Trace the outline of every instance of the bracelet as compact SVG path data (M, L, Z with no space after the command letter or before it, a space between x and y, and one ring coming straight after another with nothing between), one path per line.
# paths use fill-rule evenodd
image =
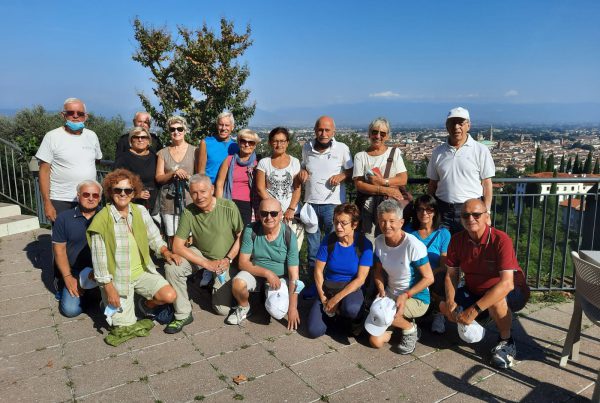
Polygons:
M483 311L478 305L476 302L473 306L477 313L477 314L481 314Z
M69 273L69 274L63 277L63 279L66 279L68 277L73 277L72 274Z
M297 209L289 207L285 210L287 211L288 210L294 211Z
M405 291L405 293L408 297L408 299L412 298L412 296L410 292L409 291Z

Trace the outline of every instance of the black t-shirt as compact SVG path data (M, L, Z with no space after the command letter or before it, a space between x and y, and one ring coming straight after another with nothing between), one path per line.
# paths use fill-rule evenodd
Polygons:
M134 202L145 206L151 212L155 203L158 192L158 186L155 181L156 165L157 157L155 153L149 151L148 155L140 156L135 154L130 151L119 156L115 161L114 168L124 168L140 176L140 177L145 189L150 191L151 196L149 200L135 199Z

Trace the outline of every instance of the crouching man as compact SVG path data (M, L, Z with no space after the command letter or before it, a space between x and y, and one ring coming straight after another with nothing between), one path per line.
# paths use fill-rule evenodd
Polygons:
M516 355L516 345L511 335L512 317L511 312L517 312L524 307L529 297L529 290L523 273L517 261L512 241L507 234L486 224L489 214L485 205L480 199L471 199L464 202L460 219L465 230L453 236L448 247L447 264L448 268L445 280L446 301L440 303L440 311L451 321L466 325L489 316L493 319L499 332L499 341L492 351L492 365L498 368L508 368L512 366ZM457 288L459 269L464 272L465 286Z
M266 199L261 202L259 207L260 221L246 226L243 234L239 258L239 267L240 271L233 280L233 295L238 304L234 311L227 317L226 324L239 324L250 315L249 292L258 291L262 286L266 286L270 291L282 289L281 296L289 298L289 301L282 301L283 306L287 306L288 330L296 330L300 322L297 305L296 281L299 277L299 256L296 236L287 225L282 224L283 216L280 203L275 199ZM270 314L277 319L281 319L285 313L273 308L277 305L271 299L277 298L277 293L269 292L266 305ZM287 273L288 280L287 285L283 278Z

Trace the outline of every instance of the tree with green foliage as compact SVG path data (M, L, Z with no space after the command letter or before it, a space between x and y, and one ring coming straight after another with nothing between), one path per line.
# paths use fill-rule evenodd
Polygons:
M538 146L536 149L535 159L534 166L534 173L538 173L542 171L543 155L540 147Z
M568 161L566 165L565 172L570 173L572 173L572 157L569 157Z
M593 155L591 150L589 151L582 169L581 173L591 174L592 172L592 165Z
M560 163L559 167L558 172L563 173L565 172L565 166L566 168L565 161L564 153L561 157Z
M579 174L581 173L581 169L579 157L578 153L577 152L573 165L572 173L575 174Z
M546 160L545 168L545 172L551 172L555 170L554 166L555 164L554 158L554 154L552 152L549 157Z
M595 163L592 174L600 174L600 162L598 156L595 161Z
M153 92L158 101L158 105L154 105L149 97L140 91L138 95L143 106L151 115L158 126L164 128L169 117L175 114L183 116L190 126L193 140L198 140L210 134L214 129L217 115L226 109L233 114L238 128L246 127L255 110L255 102L249 103L250 91L243 87L250 73L247 65L240 65L238 61L252 44L250 26L241 34L236 33L234 23L222 17L220 24L220 33L216 34L205 22L200 29L190 29L181 26L177 26L177 35L173 35L166 27L156 28L136 18L133 23L134 33L138 46L132 58L150 71L154 85Z

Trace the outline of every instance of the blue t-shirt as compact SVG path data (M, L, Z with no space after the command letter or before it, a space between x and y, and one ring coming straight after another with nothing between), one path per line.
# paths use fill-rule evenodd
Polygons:
M52 242L61 243L66 243L66 248L69 264L73 270L80 270L87 266L92 266L91 254L86 237L86 231L94 217L88 220L81 212L78 205L75 208L64 211L59 214L56 219L52 231Z
M409 233L413 235L427 246L428 257L432 269L438 268L440 264L441 253L447 253L448 246L451 238L451 235L448 229L441 227L434 231L425 239L421 238L418 230L410 229Z
M357 275L359 266L372 266L373 262L373 244L363 234L355 233L355 242L357 236L363 236L363 249L359 260L356 253L354 243L346 248L336 241L331 256L328 256L328 244L329 236L325 236L320 245L316 258L318 260L326 263L324 278L326 280L338 282L347 282L353 280Z
M239 145L230 138L228 141L219 141L213 135L204 139L206 146L207 159L205 172L210 178L212 183L214 184L220 167L222 163L228 155L232 155L239 152Z

